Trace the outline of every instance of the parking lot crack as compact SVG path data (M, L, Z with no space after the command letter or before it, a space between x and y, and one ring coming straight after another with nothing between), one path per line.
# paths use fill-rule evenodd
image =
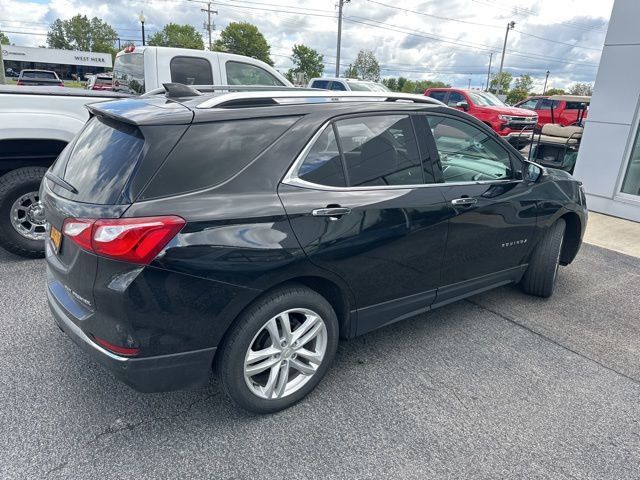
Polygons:
M167 421L178 417L188 413L197 405L206 402L220 394L217 392L193 401L184 408L168 415L154 417L136 422L130 423L125 423L124 425L115 427L110 425L98 433L90 440L81 445L82 447L91 446L98 442L103 438L124 431L131 431L145 425L150 424ZM45 476L48 477L55 472L63 470L69 466L71 453L73 452L69 452L62 458L66 459L55 466L46 472Z
M567 346L542 333L535 330L524 324L519 322L516 318L499 311L489 308L470 299L466 299L467 302L479 308L495 315L541 338L584 359L596 364L601 367L630 381L639 386L640 386L640 380L630 376L593 358Z

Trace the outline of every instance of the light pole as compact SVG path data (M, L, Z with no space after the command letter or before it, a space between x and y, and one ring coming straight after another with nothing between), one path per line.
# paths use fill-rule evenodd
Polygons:
M551 71L547 70L543 89L543 96L546 93L548 77L549 77L550 72Z
M471 87L471 78L469 78L468 81L468 88L470 91Z
M498 75L498 79L497 94L501 94L501 75L503 68L505 54L507 42L509 31L515 27L515 21L510 21L507 25L503 48L501 58L500 66Z
M145 18L142 10L139 15L139 19L141 23L142 37L142 45L145 46L145 32L144 28Z
M335 76L338 77L340 76L340 62L341 40L342 27L343 7L344 3L350 2L350 0L338 0L338 8L339 12L338 21L337 49L336 62L336 72Z

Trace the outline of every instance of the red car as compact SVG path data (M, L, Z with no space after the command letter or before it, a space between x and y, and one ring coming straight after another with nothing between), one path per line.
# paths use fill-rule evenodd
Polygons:
M531 97L516 104L516 107L525 109L536 112L538 116L538 128L542 128L545 124L551 123L558 124L565 126L581 124L587 116L590 97L562 95L563 96L556 96L558 99L545 96L537 96ZM552 116L552 108L553 110L553 119Z
M508 106L491 93L478 90L470 90L450 88L433 88L425 90L424 95L437 99L449 106L466 112L482 121L492 128L495 132L518 148L525 146L529 143L535 126L537 122L537 114L532 111Z

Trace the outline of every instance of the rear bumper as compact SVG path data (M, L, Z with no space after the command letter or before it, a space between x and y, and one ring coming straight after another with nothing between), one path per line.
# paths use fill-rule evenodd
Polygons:
M187 352L140 358L129 358L116 355L95 344L72 320L55 298L51 291L47 287L47 297L49 305L58 326L80 347L94 360L112 373L115 377L136 390L143 392L158 392L196 388L208 383L216 347Z

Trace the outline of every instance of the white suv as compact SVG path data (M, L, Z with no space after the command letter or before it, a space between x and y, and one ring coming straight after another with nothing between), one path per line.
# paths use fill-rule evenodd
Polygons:
M309 88L314 88L341 91L363 91L386 92L390 91L387 87L382 84L371 81L347 78L325 77L320 78L315 78L311 79L308 85Z

